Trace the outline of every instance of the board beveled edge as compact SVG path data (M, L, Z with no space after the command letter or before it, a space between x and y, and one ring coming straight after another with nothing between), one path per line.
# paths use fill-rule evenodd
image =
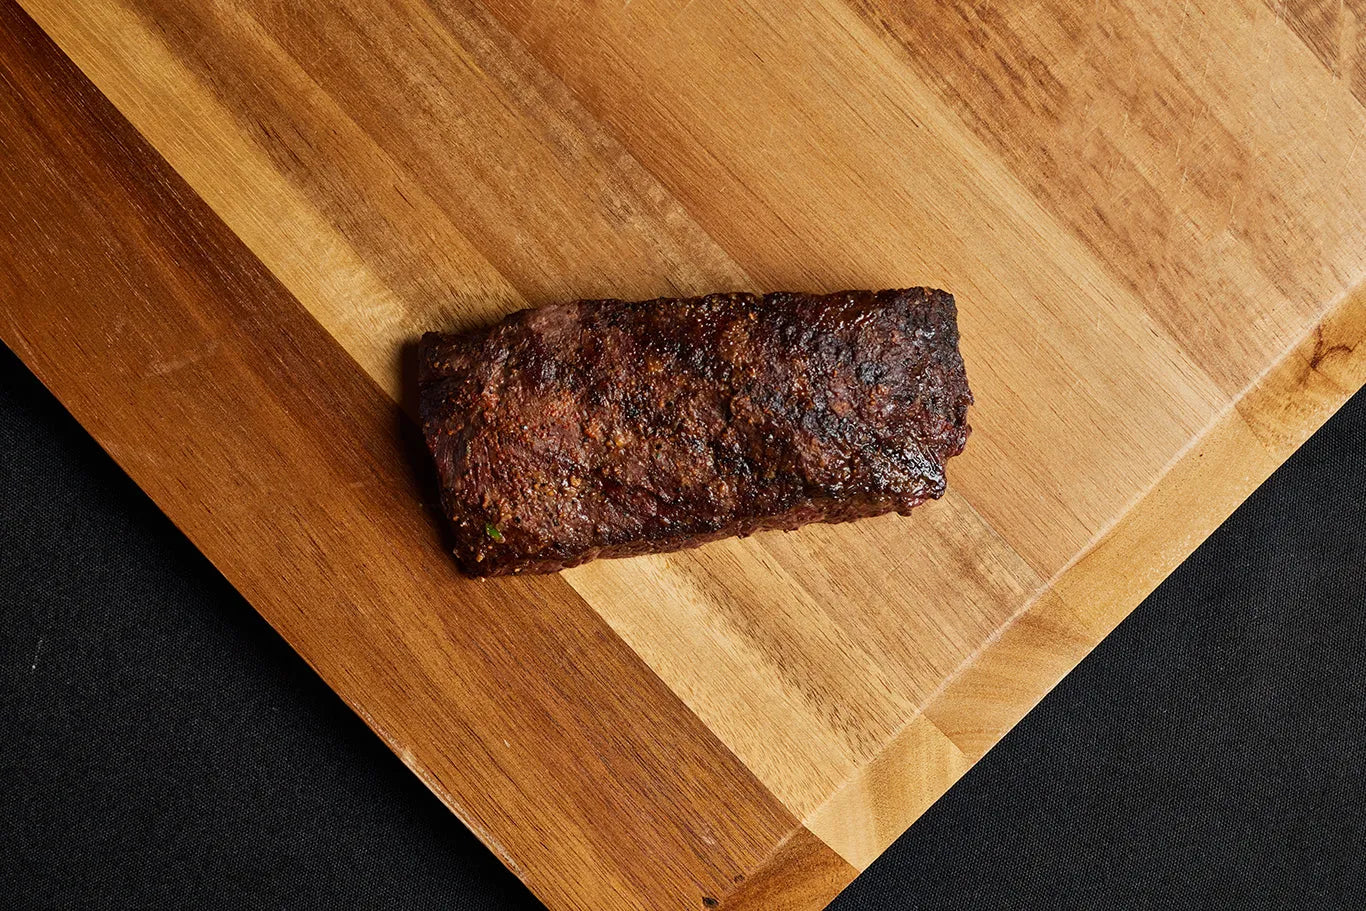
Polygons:
M1366 383L1366 281L1341 296L1320 319L1171 462L1161 477L1108 529L1051 580L931 698L879 754L861 768L804 821L807 827L859 871L866 869L1191 554L1261 484Z
M857 876L859 872L805 826L799 826L775 848L775 852L746 877L739 878L735 888L715 905L723 911L820 911L836 898Z

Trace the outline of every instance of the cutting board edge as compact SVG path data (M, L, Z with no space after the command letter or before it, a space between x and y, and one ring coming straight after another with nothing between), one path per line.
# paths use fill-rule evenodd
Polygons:
M859 871L866 869L1073 669L1358 390L1366 386L1366 283L1365 279L1343 295L1272 365L1208 425L1131 507L1020 609L1015 616L965 662L887 744L802 821L807 828ZM1145 555L1141 567L1128 557L1136 552Z

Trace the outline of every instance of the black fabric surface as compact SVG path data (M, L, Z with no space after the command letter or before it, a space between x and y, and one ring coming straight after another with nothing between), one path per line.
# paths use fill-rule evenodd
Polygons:
M535 909L541 907L320 682L7 351L0 352L0 908L122 907ZM1022 723L835 903L837 911L911 909L1260 907L1265 908L1362 908L1366 901L1366 395L1360 393Z

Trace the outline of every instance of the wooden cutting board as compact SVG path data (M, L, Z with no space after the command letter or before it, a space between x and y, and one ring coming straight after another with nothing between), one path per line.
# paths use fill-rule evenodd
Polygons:
M553 909L819 909L999 739L1366 378L1366 54L1359 5L1300 2L894 2L890 0L350 1L25 0L0 14L0 335L229 579L460 818ZM423 456L401 406L411 395L411 344L423 329L478 326L516 308L569 298L918 285L954 290L976 404L969 450L950 466L950 495L914 515L723 542L683 554L596 563L558 576L479 583L460 578L442 547Z

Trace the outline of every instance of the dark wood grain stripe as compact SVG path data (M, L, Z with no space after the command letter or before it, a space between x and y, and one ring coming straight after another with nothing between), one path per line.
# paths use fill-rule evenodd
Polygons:
M553 578L477 584L456 574L423 498L422 463L401 412L17 7L5 4L0 19L0 336L242 593L450 806L553 908L697 908L769 857L797 823L563 582Z
M774 854L771 858L749 877L740 881L734 891L717 904L725 911L804 911L822 908L836 897L857 875L856 869L832 851L819 838L803 827L795 832Z
M1356 99L1366 105L1366 0L1263 0L1266 4L1303 42L1329 71L1348 86Z

